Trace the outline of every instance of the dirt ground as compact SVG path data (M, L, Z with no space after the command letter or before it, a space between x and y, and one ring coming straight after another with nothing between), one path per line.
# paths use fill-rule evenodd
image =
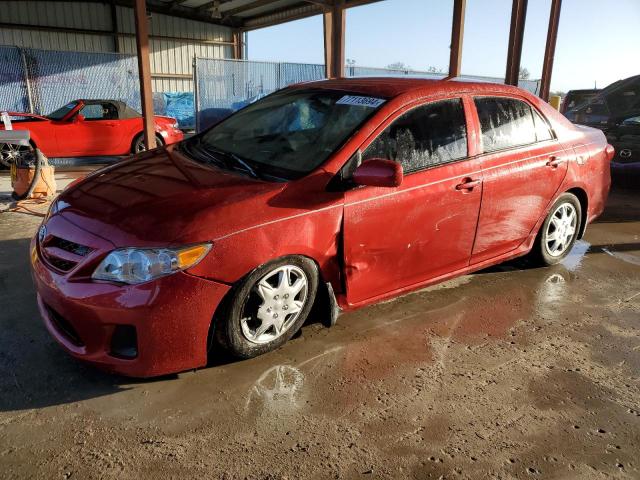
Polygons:
M605 216L589 230L561 266L534 270L520 261L471 275L392 301L341 316L336 327L328 329L315 322L304 327L301 334L278 351L248 361L231 362L220 359L206 369L150 381L137 381L101 373L70 358L49 337L39 319L28 264L28 240L42 219L28 212L0 212L0 478L222 478L226 479L389 478L449 479L512 478L579 479L640 478L640 193L614 192ZM74 174L61 174L61 185Z

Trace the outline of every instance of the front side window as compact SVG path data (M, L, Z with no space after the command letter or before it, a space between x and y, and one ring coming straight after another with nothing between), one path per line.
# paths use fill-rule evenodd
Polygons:
M86 105L80 110L80 114L84 116L85 120L114 120L118 118L117 109L113 104L109 103L102 103L98 104L90 104Z
M434 166L458 160L467 157L467 141L465 117L461 99L448 99L427 104L413 109L405 113L397 119L389 126L369 145L363 154L363 160L378 158L388 159L400 162L406 174Z
M323 89L287 89L259 100L234 114L201 135L184 142L184 151L197 160L206 161L218 158L227 160L227 164L242 162L249 165L254 172L285 179L300 178L324 163L355 131L385 103L386 99Z
M531 108L528 104L516 99L497 97L481 97L474 99L480 121L483 149L485 153L536 143L536 131Z

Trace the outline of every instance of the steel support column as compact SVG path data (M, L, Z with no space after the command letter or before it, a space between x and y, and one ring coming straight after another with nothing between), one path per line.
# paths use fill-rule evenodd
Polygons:
M448 78L454 78L461 75L461 66L462 52L464 33L464 26L466 6L466 0L454 0L454 1L450 51L449 74Z
M514 85L518 85L524 31L525 27L527 6L528 0L513 0L509 40L507 61L505 79L505 84Z
M554 60L560 15L562 0L552 0L546 44L540 89L540 97L547 102L549 100L550 86Z
M333 4L327 7L323 15L324 27L325 69L326 78L340 78L345 76L345 36L346 14L344 4L344 0L335 0Z
M237 60L243 59L243 54L244 48L243 41L244 35L241 30L234 30L232 34L233 48L233 58Z
M156 143L152 94L151 71L149 53L148 21L146 7L146 0L135 0L135 18L136 40L137 53L141 99L145 144L148 150L156 147Z

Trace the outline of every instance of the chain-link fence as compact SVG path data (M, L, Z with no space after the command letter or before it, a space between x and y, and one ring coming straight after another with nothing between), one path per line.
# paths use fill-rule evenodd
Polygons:
M196 131L204 128L247 104L288 85L305 81L318 80L324 78L324 65L289 63L196 58L194 64L195 103L197 115L196 120Z
M294 83L323 79L325 75L324 65L316 64L287 63L221 59L195 58L194 63L194 71L196 122L196 130L199 131L227 116L232 112L270 93ZM346 77L386 76L393 77L409 77L433 79L443 79L446 75L442 73L412 70L402 70L348 65L345 70ZM539 81L522 80L519 85L537 95L539 89ZM462 77L472 81L483 81L495 83L503 83L505 79L489 77Z
M19 48L0 46L0 111L4 110L13 111L26 111L30 110L27 77L25 66L25 59Z
M0 110L25 111L45 115L75 99L81 98L94 99L99 98L121 100L139 111L140 99L137 63L136 56L110 53L92 53L65 51L56 51L0 46L0 63L2 67L0 75Z

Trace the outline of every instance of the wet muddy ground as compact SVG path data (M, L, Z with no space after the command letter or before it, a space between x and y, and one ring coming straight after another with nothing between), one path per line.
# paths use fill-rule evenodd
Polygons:
M536 270L519 261L471 275L395 300L342 316L332 330L313 322L282 349L255 359L233 363L222 358L206 369L150 381L137 381L101 373L68 357L49 337L39 319L28 268L28 241L41 219L28 211L0 213L0 478L246 478L250 479L345 478L525 478L566 479L640 478L640 194L622 191L613 193L605 216L591 227L562 265Z

